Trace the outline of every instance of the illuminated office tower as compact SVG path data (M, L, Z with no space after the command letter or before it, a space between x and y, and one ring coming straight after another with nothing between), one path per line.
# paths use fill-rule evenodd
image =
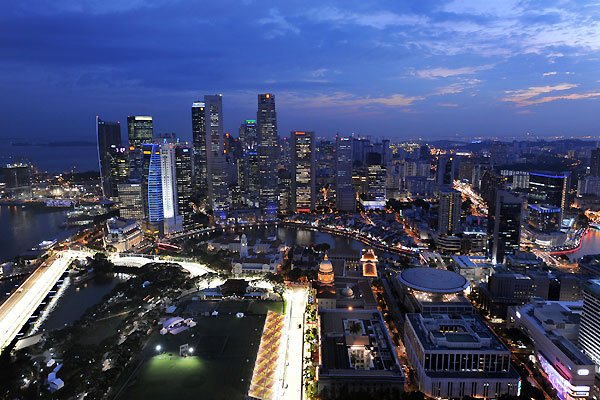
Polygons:
M161 183L162 205L164 224L164 233L168 234L182 230L182 219L178 211L177 183L176 166L176 148L175 144L165 143L160 148L160 169Z
M0 175L3 176L5 184L5 193L9 195L11 198L22 199L32 199L32 168L30 164L22 162L18 163L13 163L7 164L2 168L0 168Z
M337 209L341 211L354 211L356 207L356 194L352 185L352 139L347 137L338 137L336 139L335 166L336 205Z
M259 208L259 197L261 180L260 173L259 157L256 149L249 148L245 150L243 157L241 161L243 166L240 171L240 184L242 201L246 206L254 208Z
M522 204L522 200L515 196L509 192L502 190L497 190L489 207L487 228L490 239L489 249L491 257L493 263L502 263L506 255L514 254L519 249L520 243Z
M438 221L438 234L455 234L460 232L460 226L461 208L462 202L461 197L461 193L452 189L445 189L440 192L439 196Z
M269 93L258 94L257 129L257 149L260 175L259 202L259 206L265 219L271 219L276 217L278 212L278 203L277 164L279 157L278 132L275 105L275 96Z
M161 168L161 152L160 145L156 144L144 144L144 164L147 164L146 197L147 213L148 221L156 226L164 220L163 203L163 195L162 190L163 186Z
M130 165L129 160L129 151L128 147L112 145L109 150L109 165L110 169L109 174L109 181L110 193L112 193L111 199L117 199L119 195L118 190L118 184L127 182L129 178L129 169Z
M583 310L579 332L578 342L579 346L583 351L596 365L600 365L600 337L597 332L600 332L600 279L593 279L586 282L583 295Z
M103 197L108 198L113 198L117 196L114 190L114 186L117 182L112 182L111 177L111 158L112 148L121 146L121 130L119 122L114 122L104 121L98 116L96 116L96 129L100 175Z
M192 148L183 144L177 144L175 147L175 155L177 191L177 205L179 213L182 217L184 226L188 226L192 221L193 210L192 199L193 192L192 177Z
M119 209L119 214L121 218L127 219L131 219L139 221L143 220L145 217L142 184L138 182L131 182L127 183L118 183L119 203L118 201Z
M229 167L224 152L223 118L222 105L222 95L206 95L204 98L205 105L207 169L208 193L208 203L212 210L214 218L218 221L224 221L227 217L230 203L228 186L229 178Z
M316 193L315 164L315 137L314 132L292 131L291 135L292 155L292 208L293 212L309 212L315 208Z
M193 168L194 188L195 192L203 198L207 195L208 191L207 166L206 137L206 120L205 103L201 101L195 101L192 105L192 130L193 152Z
M439 187L447 185L452 186L454 182L458 175L458 158L454 156L450 155L443 155L438 158L437 173L437 182Z
M529 172L529 185L528 204L546 205L560 208L560 214L559 221L562 221L562 217L567 206L567 196L570 184L570 175L568 172L553 174L538 172Z
M256 147L258 138L257 123L256 119L248 119L240 126L239 133L239 139L241 143L243 152L247 149L253 149Z
M153 139L153 120L151 116L127 116L128 132L128 136L129 144L136 147L140 147L144 143L150 143Z
M590 164L590 175L595 177L599 177L600 175L600 148L596 148L591 151Z

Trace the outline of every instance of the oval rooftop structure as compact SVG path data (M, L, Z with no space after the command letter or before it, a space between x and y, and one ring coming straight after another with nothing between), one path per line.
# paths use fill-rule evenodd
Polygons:
M430 293L445 294L458 293L463 291L469 287L469 283L466 278L457 273L451 271L425 267L416 267L404 270L399 274L398 278L402 284L414 290Z

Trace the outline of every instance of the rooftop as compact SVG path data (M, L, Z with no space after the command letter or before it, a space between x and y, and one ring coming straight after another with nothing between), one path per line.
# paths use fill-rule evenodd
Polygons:
M425 267L408 268L401 272L398 276L399 281L404 285L415 290L424 292L441 294L458 293L464 291L469 287L469 283L467 279L459 274L451 271Z
M504 345L478 316L474 315L423 314L407 314L406 318L415 331L421 344L425 350L441 350L445 349L458 350L471 350L488 352L492 351L501 352L506 352L510 351Z

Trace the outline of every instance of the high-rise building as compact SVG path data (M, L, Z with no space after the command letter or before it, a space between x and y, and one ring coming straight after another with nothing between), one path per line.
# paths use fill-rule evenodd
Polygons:
M279 205L279 209L281 213L286 214L290 211L291 207L291 195L292 177L290 172L281 168L278 172L278 187Z
M192 130L193 152L193 176L194 182L193 184L195 192L203 199L208 193L206 136L206 121L205 102L199 101L193 102L191 111L192 115Z
M361 204L364 209L384 209L387 199L387 171L385 166L381 164L382 157L380 153L372 152L368 152L365 157L365 161L367 165L366 170L366 184L361 192L360 201Z
M96 130L100 176L103 196L106 198L113 198L118 195L114 191L114 186L117 182L112 182L111 177L111 149L121 146L121 128L119 122L114 122L104 121L98 116L96 116Z
M151 116L127 116L128 132L128 136L129 144L136 147L140 147L143 144L152 142L153 138L153 120Z
M461 193L452 189L445 188L439 193L438 223L438 234L455 234L460 232L461 203L462 205Z
M502 190L497 190L493 202L489 207L488 220L488 234L490 237L490 244L489 248L493 263L503 263L505 255L512 254L519 250L521 229L522 200L515 196L509 192Z
M105 197L114 199L118 198L118 184L127 182L129 178L129 171L130 167L128 147L111 145L109 152L109 173L108 180L103 182L103 191L105 186L109 187L109 192L105 191ZM110 195L106 197L106 193L110 193Z
M222 95L204 95L206 130L208 199L208 203L213 212L214 220L221 221L226 220L230 205L228 184L229 180L229 167L224 152L223 118L222 101Z
M164 220L163 204L161 162L161 153L159 144L144 144L144 164L148 163L146 187L145 190L147 198L146 204L147 206L147 217L149 222L157 226Z
M292 131L291 135L292 151L292 208L293 212L309 212L314 210L316 198L315 161L315 137L314 132L296 131Z
M142 184L138 182L130 182L126 183L118 183L119 203L119 213L121 218L126 219L131 219L141 221L145 218Z
M356 194L352 185L352 142L351 138L338 136L336 139L335 166L336 205L336 208L341 211L355 211L356 207Z
M600 177L600 148L596 148L591 151L590 164L590 175L596 177Z
M177 180L176 169L176 145L169 143L163 143L160 149L160 165L161 185L164 232L169 234L182 229L182 219L179 214L178 205Z
M30 164L21 162L19 163L13 163L5 165L1 170L4 182L5 182L5 191L8 196L12 198L23 199L30 199L32 196L32 168Z
M596 365L600 365L600 337L597 332L600 332L600 279L591 279L584 285L583 310L579 332L578 344L583 351Z
M192 216L194 212L193 207L193 202L192 197L193 193L192 174L192 159L193 150L187 144L177 144L175 147L175 163L176 175L177 197L177 205L179 213L182 217L184 226L188 226L192 221Z
M439 187L446 186L452 186L454 182L458 175L458 157L451 155L443 155L438 158L437 175L437 182Z
M279 202L278 198L277 175L277 163L280 152L278 141L278 135L275 105L275 97L272 93L258 94L257 128L258 132L258 139L257 148L260 177L259 200L259 205L265 219L271 219L277 216Z
M241 143L243 151L247 149L255 149L257 144L258 138L257 121L254 119L248 119L243 123L241 125L239 131L239 139Z
M567 206L567 196L569 188L569 180L570 176L569 172L552 174L537 172L529 172L529 185L528 204L536 204L561 208L561 214L560 219L562 222L562 217Z

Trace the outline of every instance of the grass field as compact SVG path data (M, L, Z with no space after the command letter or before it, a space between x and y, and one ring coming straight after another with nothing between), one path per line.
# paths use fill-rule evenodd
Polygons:
M131 380L128 387L119 398L132 400L158 398L193 398L215 400L242 400L247 393L266 315L256 315L239 318L227 314L244 311L243 307L258 308L255 313L265 313L272 307L281 308L281 303L265 304L258 302L252 303L224 302L219 306L220 316L196 318L197 326L174 336L169 334L165 335L154 334L145 350L146 360ZM186 343L194 349L192 357L179 357L179 346ZM157 344L161 346L161 355L156 350ZM221 306L225 306L227 315L221 310Z

